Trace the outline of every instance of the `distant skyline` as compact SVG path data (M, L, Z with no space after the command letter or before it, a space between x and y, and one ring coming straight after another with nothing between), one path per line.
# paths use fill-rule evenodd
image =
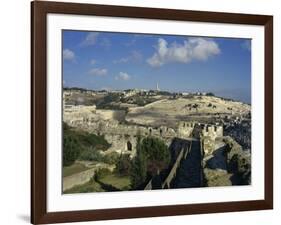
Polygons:
M63 83L64 87L77 87L96 90L106 89L109 90L119 90L136 88L141 89L155 90L158 83L160 89L175 92L212 92L219 96L236 99L247 103L251 102L251 39L225 38L214 38L167 35L154 35L102 32L68 31L66 29L63 33Z

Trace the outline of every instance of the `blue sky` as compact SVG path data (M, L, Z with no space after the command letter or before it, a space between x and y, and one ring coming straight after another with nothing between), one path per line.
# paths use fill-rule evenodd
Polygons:
M186 36L162 35L151 35L120 33L72 31L64 30L63 35L63 81L65 87L79 87L97 90L103 89L116 90L133 88L146 89L155 89L157 81L161 90L189 92L199 91L206 92L213 92L217 95L235 99L250 103L251 99L251 41L248 39L194 37Z

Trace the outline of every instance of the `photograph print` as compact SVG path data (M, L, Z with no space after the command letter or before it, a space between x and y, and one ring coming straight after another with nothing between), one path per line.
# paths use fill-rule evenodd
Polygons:
M62 194L126 191L141 191L186 188L200 188L224 186L251 185L251 39L173 35L63 30L62 36L63 130Z

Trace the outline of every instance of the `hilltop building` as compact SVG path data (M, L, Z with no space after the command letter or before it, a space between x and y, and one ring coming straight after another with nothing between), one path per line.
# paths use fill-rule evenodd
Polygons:
M156 91L160 91L160 89L157 81L156 87Z

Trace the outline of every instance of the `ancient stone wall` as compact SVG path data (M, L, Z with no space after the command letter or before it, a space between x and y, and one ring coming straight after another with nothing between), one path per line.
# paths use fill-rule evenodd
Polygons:
M181 121L178 126L177 136L180 138L187 138L191 137L195 124L194 123L190 123L182 121Z
M176 130L170 127L165 126L155 127L123 124L114 118L117 113L112 110L94 110L93 108L86 106L77 111L76 109L71 112L64 111L64 121L70 125L98 135L104 135L105 139L111 144L109 151L115 151L119 153L130 153L132 158L136 152L137 136L144 137L151 136L161 138L168 145L171 143L172 139L177 138L187 139L191 137L202 139L203 148L206 154L211 154L214 148L214 142L217 137L223 137L223 127L221 126L180 121Z
M152 178L147 184L144 189L145 190L152 190L153 186L152 188Z
M213 152L216 148L216 139L222 137L223 137L223 128L222 126L210 125L204 125L203 129L202 127L201 138L201 144L205 155L209 155L213 153Z
M63 191L64 191L73 187L77 185L83 184L89 181L95 175L96 169L97 168L93 168L88 170L69 176L63 178Z
M169 189L174 178L176 177L177 173L178 170L181 164L182 160L187 158L189 153L191 152L192 145L192 141L191 141L188 147L182 147L179 152L173 166L172 167L164 181L162 182L161 187L163 189ZM147 183L147 184L144 189L145 190L152 190L153 188L152 182L153 178Z
M162 185L162 189L170 189L170 185L172 181L176 176L177 171L180 166L181 160L186 156L185 151L185 150L186 149L182 148L172 168L170 172L166 178ZM186 151L188 151L187 149Z
M215 139L214 141L211 137L205 136L207 137L203 137L201 140L201 144L203 149L204 155L208 155L212 154L215 149Z
M122 153L129 154L132 156L130 157L134 157L136 153L137 137L136 135L131 135L123 134L117 135L119 134L105 134L104 137L107 141L107 142L111 144L111 146L107 151L111 152L112 151L116 152L120 154Z
M150 136L157 137L161 139L169 146L173 138L178 135L174 129L163 126L156 128L152 127L148 127L136 125L132 125L120 124L117 120L112 120L104 121L106 120L95 121L91 120L85 121L85 119L69 125L74 125L74 126L87 131L91 133L94 133L98 135L103 135L106 140L112 145L107 151L115 151L119 153L128 153L134 156L136 151L137 138L138 136L142 137L146 137Z
M115 167L115 166L104 165L100 165L85 171L68 176L63 178L63 191L64 191L73 187L77 185L80 185L85 183L89 181L95 174L99 169L105 168L111 170L109 171L113 171Z
M202 130L202 136L205 137L209 137L214 140L218 137L222 137L223 135L223 128L222 126L212 125L204 125L203 129Z

